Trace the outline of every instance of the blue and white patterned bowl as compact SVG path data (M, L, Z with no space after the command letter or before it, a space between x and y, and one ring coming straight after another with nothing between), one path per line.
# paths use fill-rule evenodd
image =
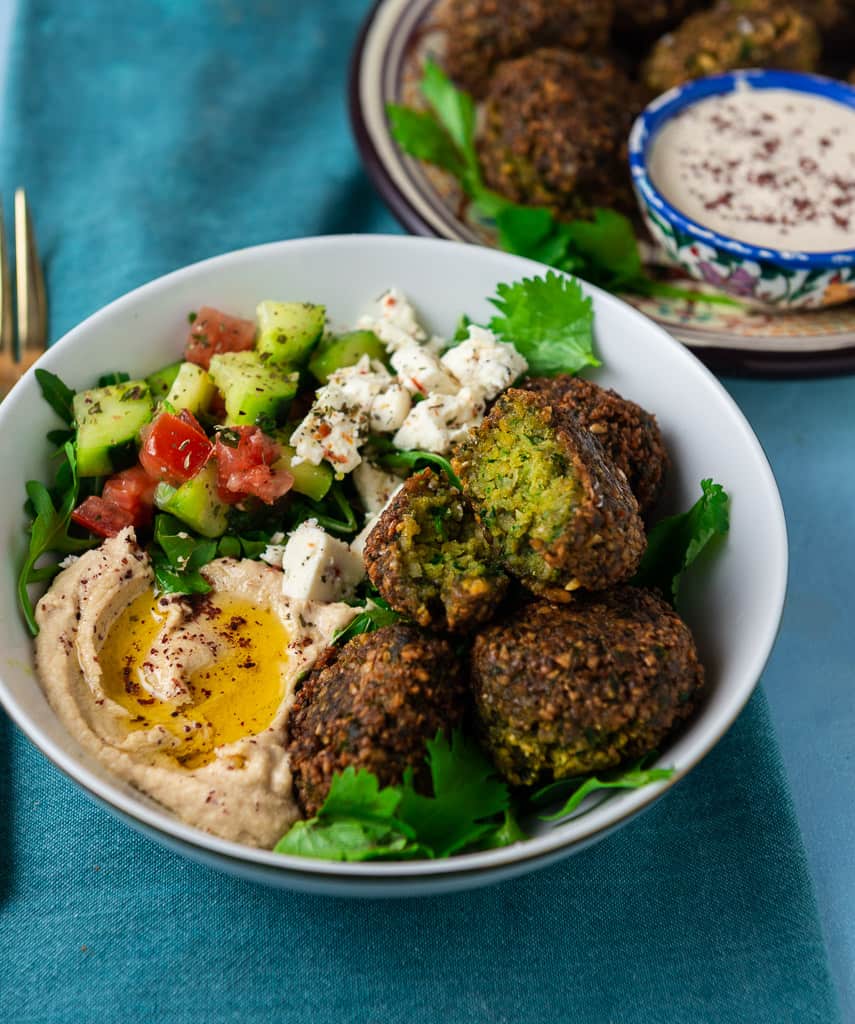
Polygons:
M654 137L669 119L700 100L747 87L755 89L785 89L815 95L855 109L855 88L843 82L804 73L757 69L730 72L693 81L668 91L650 103L634 123L629 143L630 165L635 191L646 223L655 240L692 276L716 286L742 301L774 310L809 309L837 304L855 298L855 249L818 253L787 251L751 245L713 231L685 216L664 198L648 177L647 157Z

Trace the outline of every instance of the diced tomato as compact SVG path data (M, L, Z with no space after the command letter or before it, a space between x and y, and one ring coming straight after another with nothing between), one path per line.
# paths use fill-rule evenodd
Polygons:
M128 513L134 526L143 526L148 524L152 519L153 500L156 483L140 464L112 476L105 482L101 496L105 502L112 504Z
M219 353L248 350L254 347L255 333L255 325L252 321L230 316L210 307L203 307L198 312L191 326L185 349L185 359L208 369L212 355Z
M218 466L218 490L221 500L230 503L235 503L249 496L255 496L269 505L289 491L293 483L293 476L288 470L271 468L281 453L279 446L256 426L228 427L218 432L215 447Z
M156 481L165 480L175 485L194 477L207 462L213 451L213 445L190 412L182 411L180 415L163 412L141 432L140 462L150 477Z
M127 510L101 497L91 496L83 501L80 506L72 512L71 519L76 523L91 532L103 537L114 537L125 527L134 525L133 518Z

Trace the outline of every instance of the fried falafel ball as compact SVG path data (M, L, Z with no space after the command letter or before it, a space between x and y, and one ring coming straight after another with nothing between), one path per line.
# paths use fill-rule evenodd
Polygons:
M611 768L656 749L676 725L693 714L703 687L704 675L690 630L668 604L653 592L626 586L582 597L567 606L537 601L483 630L473 643L471 680L481 737L502 777L514 785L531 786Z
M582 217L591 215L595 207L614 207L631 214L636 211L627 164L627 140L634 116L644 105L640 91L617 65L605 58L555 49L541 49L515 60L498 65L485 100L483 129L479 141L479 154L488 186L515 202L552 208L559 216Z
M576 51L597 51L604 48L608 40L612 22L613 0L444 0L437 10L437 24L444 33L446 42L445 65L450 77L461 87L480 99L485 94L491 73L499 62L520 56L539 47L548 45Z
M677 30L664 36L656 43L642 68L642 80L651 91L658 94L687 80L742 67L763 67L808 71L816 70L820 49L820 41L815 23L793 4L778 4L770 0L731 0L710 10L699 12L687 18Z
M561 373L553 378L527 378L519 384L520 388L541 394L547 401L562 410L568 410L576 415L582 425L595 435L614 464L624 472L643 516L655 506L663 490L670 462L656 418L634 402L627 400L611 389L605 389L585 379Z
M426 469L408 478L384 510L365 543L364 562L370 579L393 609L411 618L421 626L454 632L467 631L491 619L506 591L509 580L492 551L479 524L460 491L443 476Z
M577 418L534 392L510 388L500 397L480 426L473 430L454 455L453 464L463 484L463 488L489 540L508 572L520 579L529 589L558 601L569 601L577 587L598 590L625 580L635 572L647 543L637 502L624 475L610 462L598 440Z
M326 798L333 775L350 766L371 770L383 786L401 783L406 767L414 766L417 780L423 778L426 741L434 738L438 730L449 730L461 725L467 698L464 668L448 641L405 623L397 623L357 636L343 646L329 648L304 680L290 713L288 746L296 796L306 817L315 814Z

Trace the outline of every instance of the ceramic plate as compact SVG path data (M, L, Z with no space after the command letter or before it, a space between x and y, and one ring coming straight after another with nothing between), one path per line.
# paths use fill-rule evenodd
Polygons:
M385 112L387 102L414 102L421 65L426 54L442 55L442 39L432 20L438 0L379 0L365 21L352 58L350 89L351 120L360 152L372 180L399 221L412 233L495 246L495 235L467 218L465 204L454 179L403 154L391 138ZM691 303L627 295L621 297L660 323L716 371L788 376L850 372L855 370L855 303L811 312L767 314L710 303ZM664 265L666 259L651 247L644 246L647 263ZM694 279L675 277L668 281L697 291L700 285Z

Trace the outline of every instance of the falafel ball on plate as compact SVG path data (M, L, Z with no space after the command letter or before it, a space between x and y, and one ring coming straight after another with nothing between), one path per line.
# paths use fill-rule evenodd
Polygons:
M663 36L654 46L642 68L642 77L646 87L657 94L688 80L743 67L762 67L804 71L815 71L820 53L820 42L816 24L795 5L775 3L771 0L731 0L708 10L697 12L685 20L676 31Z
M417 782L424 777L426 744L439 730L448 731L461 725L467 698L464 667L447 640L406 623L395 623L355 637L342 646L329 648L304 680L290 713L288 746L296 798L307 817L316 813L326 797L333 776L350 766L372 770L382 786L400 783L407 766L415 767Z
M634 117L645 106L640 90L615 63L605 58L548 47L499 65L492 77L484 106L484 125L479 141L479 154L488 186L515 202L549 207L567 217L588 217L596 207L614 207L633 214L636 210L627 163L627 141Z
M484 95L490 75L498 62L518 56L544 45L560 46L569 50L596 51L605 47L612 27L613 0L443 0L437 10L436 20L446 37L445 66L450 76L460 86L479 98Z
M473 430L454 455L453 464L469 500L491 544L507 571L522 581L529 589L558 601L571 601L573 590L582 587L596 591L627 579L635 572L647 543L637 502L623 473L610 462L596 437L572 415L533 391L510 389L501 395L483 422Z
M393 609L413 619L421 626L450 631L467 631L491 619L507 590L508 578L491 549L479 524L460 491L443 476L426 469L409 477L382 513L365 544L364 561L370 579Z
M520 388L538 393L559 409L573 412L585 428L595 435L614 464L624 472L643 515L655 506L663 491L670 462L661 431L654 415L611 389L605 389L588 380L567 374L561 374L551 378L528 378L519 384Z
M704 675L690 630L668 604L653 592L627 586L584 596L567 606L535 601L504 620L486 627L476 638L472 653L472 686L482 738L501 776L514 785L532 786L612 768L656 749L677 724L691 716L703 689Z

